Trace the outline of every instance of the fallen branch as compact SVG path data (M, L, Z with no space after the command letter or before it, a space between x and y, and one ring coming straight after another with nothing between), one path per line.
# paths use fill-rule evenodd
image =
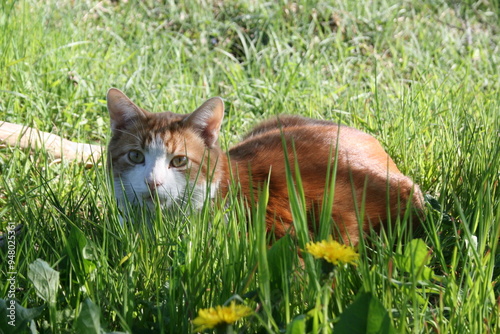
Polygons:
M94 165L98 161L104 150L103 146L73 142L65 139L57 135L21 125L0 121L0 143L12 147L18 147L33 150L44 148L46 152L50 154L55 159L59 159L74 160L80 163L84 163L88 166Z

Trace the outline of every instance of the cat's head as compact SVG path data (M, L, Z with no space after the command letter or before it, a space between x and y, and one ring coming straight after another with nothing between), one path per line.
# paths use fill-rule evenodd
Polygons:
M146 205L152 209L157 202L165 208L188 203L199 208L207 197L214 197L223 173L223 154L217 143L218 136L224 113L224 105L222 100L216 97L208 100L192 113L183 115L170 112L154 113L148 112L140 108L118 89L112 88L107 93L107 104L111 121L112 137L108 147L108 168L112 171L116 196L119 203L129 202L133 204Z

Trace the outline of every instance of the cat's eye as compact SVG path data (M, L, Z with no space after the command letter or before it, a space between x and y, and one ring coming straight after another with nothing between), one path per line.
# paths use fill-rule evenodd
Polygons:
M145 158L143 153L137 150L133 150L129 152L128 155L129 160L133 163L138 164L144 163L145 159Z
M171 160L170 164L172 167L179 168L187 165L188 160L186 156L176 156Z

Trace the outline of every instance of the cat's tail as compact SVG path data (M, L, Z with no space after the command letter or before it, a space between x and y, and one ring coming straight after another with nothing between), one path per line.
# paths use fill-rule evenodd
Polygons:
M53 159L57 160L62 158L83 163L90 167L97 163L104 150L103 146L81 143L70 141L54 134L45 132L26 126L0 121L0 144L12 147L18 147L24 149L44 149Z

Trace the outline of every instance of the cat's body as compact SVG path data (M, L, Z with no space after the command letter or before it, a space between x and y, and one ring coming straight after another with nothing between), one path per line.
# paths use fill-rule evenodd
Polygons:
M117 89L111 89L108 93L108 108L110 112L113 136L109 146L109 160L115 181L115 190L119 202L125 200L154 207L156 201L167 207L189 201L196 207L202 205L206 197L225 196L233 179L239 184L243 196L251 202L265 182L269 180L269 199L266 215L268 230L273 231L278 238L292 230L293 223L290 209L286 178L285 158L292 166L296 160L299 166L310 222L310 232L314 231L315 218L319 217L325 189L331 183L327 179L328 169L333 170L337 155L335 193L332 217L337 231L345 242L357 243L359 236L357 212L365 202L363 229L377 228L389 219L394 222L398 216L405 212L408 205L417 211L421 211L423 207L423 198L418 186L409 178L403 175L375 138L359 130L325 121L314 120L296 116L282 116L260 124L225 155L216 143L223 116L223 102L217 98L210 99L193 113L185 115L169 113L149 113L139 108ZM283 140L288 151L285 157Z

